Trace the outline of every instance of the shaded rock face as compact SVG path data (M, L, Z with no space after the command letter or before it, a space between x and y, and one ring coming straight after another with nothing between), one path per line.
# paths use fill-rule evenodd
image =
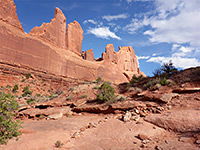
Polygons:
M91 61L94 61L94 56L93 49L88 49L90 50L84 51L83 50L82 55L83 59Z
M89 50L83 53L83 58L81 56L81 51L83 36L83 31L79 23L76 21L67 25L67 32L66 29L66 18L59 8L55 8L55 15L50 23L44 23L39 27L33 28L29 34L25 34L16 14L16 8L14 2L11 0L0 0L0 45L0 65L4 64L18 68L34 71L36 73L42 73L54 75L62 77L69 78L91 81L101 77L105 80L112 81L118 83L125 82L131 79L131 75L136 74L136 75L141 74L138 68L137 59L133 50L132 47L121 47L119 52L115 52L113 45L109 43L106 47L106 51L102 55L101 60L97 62L93 61L94 57L93 51ZM84 61L82 59L90 60L92 61Z
M1 20L13 26L22 31L24 31L20 22L18 19L18 17L16 11L16 6L14 2L12 1L14 0L0 0L0 20Z
M83 35L83 31L80 25L77 21L75 21L67 25L66 40L66 46L68 50L72 51L78 55L81 56L82 45Z
M102 55L102 59L106 61L110 61L116 64L117 62L117 55L114 49L114 48L113 44L108 44L106 47L106 49L104 53Z
M50 23L44 23L39 27L35 27L31 30L29 34L35 36L36 36L51 43L56 45L60 48L64 48L66 47L65 40L66 22L66 18L62 12L59 8L56 8L55 11L55 15L53 19L52 19Z

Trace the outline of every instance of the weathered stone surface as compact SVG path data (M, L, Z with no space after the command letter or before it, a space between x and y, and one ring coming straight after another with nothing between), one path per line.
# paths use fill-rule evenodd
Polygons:
M145 76L145 74L140 71L138 67L138 61L134 51L132 47L130 46L119 47L119 51L117 52L116 53L112 44L108 44L106 47L106 51L102 54L102 60L103 60L101 65L98 69L98 76L102 77L106 80L111 80L117 82L119 82L119 80L123 80L130 81L133 75L137 75L135 76L141 75Z
M102 59L106 61L110 61L116 64L117 64L117 55L114 49L113 44L108 44L106 47L106 49L104 53L102 53Z
M158 126L169 130L169 129L174 131L183 132L198 132L200 129L200 112L199 110L185 109L183 110L174 110L167 112L166 112L162 114L151 114L146 117L145 120L154 124Z
M93 49L88 49L90 50L84 51L83 50L82 55L83 59L87 60L94 61L94 56Z
M134 52L131 48L121 48L120 52L115 52L112 44L107 45L105 54L103 54L103 61L83 61L81 54L81 48L83 36L83 31L79 23L75 21L72 23L68 24L66 33L66 19L62 11L58 8L55 9L55 15L50 23L43 23L41 27L37 27L33 28L29 34L25 34L17 17L16 10L13 0L2 0L0 8L1 12L0 17L0 64L11 66L18 68L22 68L37 73L43 73L47 74L56 75L60 77L70 78L82 80L89 80L87 81L95 80L99 77L103 77L104 80L112 81L118 83L125 82L129 80L133 74L139 75L137 61ZM91 50L89 50L86 55L87 59L93 60L93 54ZM130 62L130 66L129 66L127 62ZM124 61L121 59L125 59Z
M14 2L12 1L14 0L0 0L0 20L9 24L15 27L15 28L21 30L19 31L24 31L22 26L18 18L16 11L16 6Z
M191 93L200 92L200 87L197 87L193 88L181 88L173 90L173 92L180 93Z
M126 75L129 80L131 79L134 74L136 75L140 74L138 63L138 61L134 51L132 47L130 46L126 46L122 47L119 47L119 51L117 52L118 60L118 65L121 70L123 70L124 74Z
M83 31L80 25L77 21L75 21L67 25L66 40L66 45L67 49L75 53L80 56L81 56L82 45L83 35Z
M35 27L31 30L29 34L35 36L36 36L45 40L51 43L56 45L61 48L65 48L66 46L65 42L66 26L66 18L62 12L59 8L56 8L55 11L55 15L53 19L52 19L50 23L44 23L39 27Z

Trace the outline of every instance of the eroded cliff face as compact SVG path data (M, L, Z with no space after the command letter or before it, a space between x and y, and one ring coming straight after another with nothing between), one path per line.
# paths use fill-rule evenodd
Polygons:
M50 23L44 23L39 27L33 28L29 34L25 34L16 14L16 8L14 2L11 0L0 0L0 18L0 64L13 66L16 68L23 68L36 73L40 72L57 76L82 80L89 80L87 81L95 80L99 77L102 77L103 79L119 83L129 81L134 73L137 75L142 74L139 70L136 56L132 47L121 47L118 52L115 52L113 45L109 43L106 47L106 51L102 55L101 61L95 61L93 51L90 50L83 52L84 60L81 56L81 51L83 36L83 31L79 23L76 21L67 25L67 31L66 28L66 19L62 11L58 8L55 9L55 15Z
M24 31L20 22L18 19L18 17L16 11L16 6L14 2L12 1L14 0L0 0L0 20L9 24L13 26L17 29L18 29L23 32Z
M83 50L82 55L83 59L91 61L94 61L94 56L93 49L88 49L90 50L84 51Z
M81 56L82 45L83 35L83 31L80 25L77 21L75 21L67 25L66 40L66 46L68 50L72 51L78 55Z
M141 75L145 76L145 74L140 71L138 65L138 61L134 51L132 47L130 46L119 47L119 48L118 52L115 52L113 44L108 44L105 51L102 55L102 63L101 67L98 68L98 75L101 75L108 80L112 80L115 78L116 82L118 80L131 80L132 76L134 75L139 76L137 75ZM105 73L100 73L103 72Z
M56 8L55 11L55 15L53 19L52 19L50 23L44 23L39 27L35 27L31 30L29 34L35 36L36 36L53 44L58 46L60 48L66 48L65 40L66 28L66 18L63 13L59 8Z

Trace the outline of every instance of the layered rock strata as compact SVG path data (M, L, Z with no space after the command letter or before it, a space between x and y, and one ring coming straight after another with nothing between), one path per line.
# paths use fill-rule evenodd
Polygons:
M25 34L16 14L16 8L14 2L11 0L0 0L0 64L5 64L28 69L32 69L36 72L41 72L48 74L69 78L84 80L94 80L100 77L113 82L124 82L130 80L133 74L137 75L141 74L138 67L137 58L132 47L120 47L119 51L115 52L113 45L109 43L106 47L106 51L102 55L101 61L94 61L94 55L92 49L82 53L83 59L81 56L81 51L83 36L83 31L79 23L76 21L67 25L67 30L66 27L66 18L59 8L55 8L55 15L50 23L44 23L39 27L33 28L29 34Z

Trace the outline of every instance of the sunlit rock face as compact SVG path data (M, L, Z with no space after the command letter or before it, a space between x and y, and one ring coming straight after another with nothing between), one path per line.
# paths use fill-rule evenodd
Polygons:
M95 61L94 58L94 54L92 49L81 53L83 36L83 31L79 23L76 21L66 25L66 18L62 11L58 8L55 9L55 17L48 23L44 23L39 27L34 27L28 34L24 33L16 12L16 7L13 0L0 0L0 65L9 65L16 69L22 68L36 73L40 72L57 76L82 80L89 80L87 81L96 80L99 76L106 80L112 81L117 83L129 81L134 74L137 75L144 74L139 70L138 65L137 58L132 47L120 47L118 52L115 52L113 44L108 44L105 51L100 59Z

